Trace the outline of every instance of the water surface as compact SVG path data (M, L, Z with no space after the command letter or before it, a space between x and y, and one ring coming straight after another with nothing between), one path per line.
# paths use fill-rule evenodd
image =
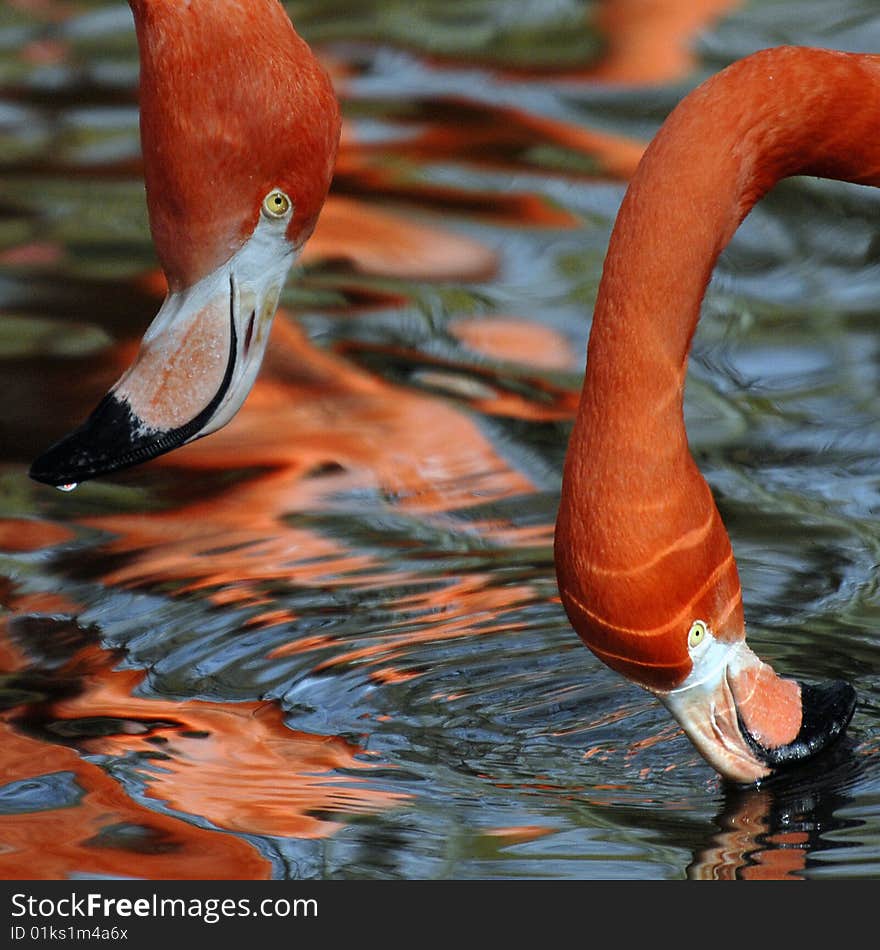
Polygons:
M706 766L662 708L593 659L569 627L556 595L551 546L561 471L602 259L618 204L644 144L685 91L738 56L782 41L880 50L880 18L869 0L667 3L652 22L626 13L632 4L482 0L287 4L292 17L332 72L347 119L334 190L296 278L288 282L265 368L243 411L229 428L152 464L60 494L26 479L31 458L84 417L129 361L164 292L148 235L137 136L137 48L124 2L12 2L0 10L0 360L5 395L0 412L0 875L8 879L98 876L166 878L592 878L875 877L880 869L880 592L880 461L878 195L874 190L804 179L781 184L748 219L716 271L696 340L686 400L691 444L729 526L743 581L751 645L779 669L805 679L843 678L856 685L860 702L846 739L817 767L756 789L729 788Z

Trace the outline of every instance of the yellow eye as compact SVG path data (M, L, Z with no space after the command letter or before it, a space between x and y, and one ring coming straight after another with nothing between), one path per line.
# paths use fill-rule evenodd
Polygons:
M706 635L709 631L705 622L701 620L695 620L691 626L688 637L688 647L693 648L702 643Z
M264 199L262 203L262 210L265 215L271 218L281 218L285 216L291 207L291 202L288 196L283 192L279 190L273 190Z

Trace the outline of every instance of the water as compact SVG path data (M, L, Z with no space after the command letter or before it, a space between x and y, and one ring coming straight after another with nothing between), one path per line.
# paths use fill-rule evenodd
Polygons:
M781 41L880 50L880 19L869 1L737 3L694 26L701 4L674 4L647 32L648 48L631 49L644 23L622 24L613 4L486 2L289 4L293 18L331 66L348 125L333 194L296 280L288 282L265 368L244 410L229 428L155 463L60 494L26 479L29 461L83 418L124 368L161 298L139 181L135 42L124 3L44 4L17 0L0 11L0 355L6 394L0 414L0 760L0 876L567 878L875 877L880 869L880 596L877 589L880 431L875 190L801 179L776 188L749 219L717 270L697 337L686 402L692 445L730 528L744 587L751 645L780 669L807 679L846 678L860 698L847 738L819 767L746 791L721 784L657 704L594 661L567 625L555 589L551 545L560 475L601 263L615 212L641 147L684 91L737 56Z

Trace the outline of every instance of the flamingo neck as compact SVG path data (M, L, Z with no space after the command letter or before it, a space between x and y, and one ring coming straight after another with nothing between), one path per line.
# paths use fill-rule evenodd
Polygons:
M741 592L730 543L708 487L689 454L682 410L688 355L704 294L717 258L753 205L782 177L805 174L880 185L880 57L800 48L783 48L761 52L726 69L682 100L648 148L626 194L611 239L595 309L583 390L566 463L556 541L557 572L564 606L583 640L609 665L650 688L671 689L690 669L686 635L693 620L704 619L722 641L744 638Z

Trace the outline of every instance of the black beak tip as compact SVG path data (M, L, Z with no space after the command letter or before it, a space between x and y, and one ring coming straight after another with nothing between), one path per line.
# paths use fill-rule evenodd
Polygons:
M741 722L742 733L757 756L775 771L799 764L828 748L843 734L852 718L857 700L855 689L845 681L836 680L818 684L801 684L802 716L801 728L793 741L783 746L767 748L751 736Z
M40 483L56 487L77 483L82 480L81 476L76 477L68 476L69 468L67 464L60 465L58 456L62 454L58 450L63 447L63 443L57 443L40 456L33 462L28 471L28 476L33 480Z
M44 484L57 487L78 483L101 474L100 460L93 448L93 441L90 437L88 422L50 447L31 464L28 474L31 479Z
M238 349L234 312L230 316L230 346L225 373L217 391L207 405L189 421L175 428L163 428L147 425L133 410L124 397L117 397L113 389L106 395L85 422L77 429L51 447L30 466L29 475L35 481L54 486L66 486L140 464L155 458L201 436L228 392L233 380Z
M28 475L35 481L56 487L71 485L144 462L181 444L180 429L167 432L149 430L124 402L120 401L111 393L106 396L82 425L51 447L34 461Z

